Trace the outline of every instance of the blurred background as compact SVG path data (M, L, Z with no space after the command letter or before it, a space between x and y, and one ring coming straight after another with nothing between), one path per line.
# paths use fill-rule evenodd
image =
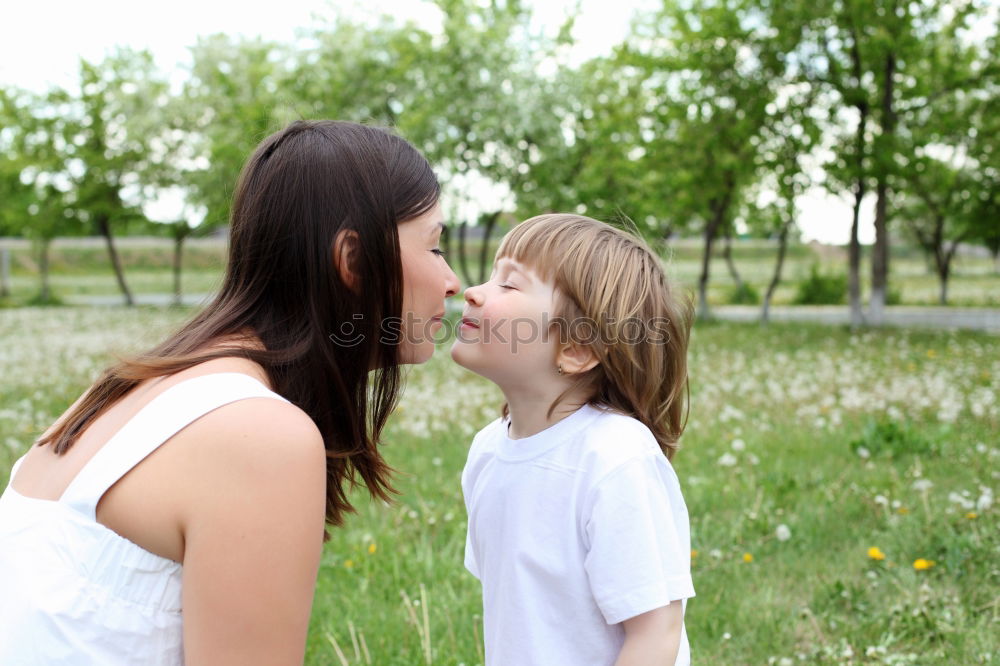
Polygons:
M790 304L848 304L852 324L883 322L886 304L1000 306L1000 134L997 0L664 1L381 0L367 3L293 0L260 12L232 2L180 2L169 8L107 0L93 3L27 3L7 9L0 35L0 253L0 297L7 303L181 301L183 291L195 302L212 290L221 268L230 196L241 164L258 141L295 118L329 117L389 125L424 151L444 182L452 263L467 284L480 280L495 240L515 221L543 211L576 211L613 222L633 224L674 262L674 273L698 294L700 315L710 316L712 306Z

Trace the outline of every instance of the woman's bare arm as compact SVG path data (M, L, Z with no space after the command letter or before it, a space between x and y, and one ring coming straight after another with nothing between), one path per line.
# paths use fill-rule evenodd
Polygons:
M280 666L302 663L322 543L326 494L326 458L322 438L314 423L298 408L272 399L250 399L224 406L199 435L200 446L192 467L195 471L183 484L182 530L184 537L183 603L185 663L189 666L263 665Z

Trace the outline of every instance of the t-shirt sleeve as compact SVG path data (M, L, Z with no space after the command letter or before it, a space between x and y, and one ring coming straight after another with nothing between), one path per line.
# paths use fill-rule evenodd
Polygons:
M464 558L464 566L470 573L478 579L480 578L479 567L475 555L472 542L472 525L470 499L472 491L471 470L477 455L477 446L479 435L474 438L461 478L461 483L467 518L467 523Z
M471 541L471 535L467 526L465 547L464 564L466 569L479 580L480 578L479 568L475 556Z
M672 506L671 495L675 497L674 503L684 505L675 476L661 467L664 463L649 455L628 461L599 481L592 491L585 513L585 527L589 545L584 561L591 591L606 621L615 624L635 616L667 605L673 601L694 597L694 591L690 571L690 556L688 530L685 506ZM682 518L685 524L677 525Z

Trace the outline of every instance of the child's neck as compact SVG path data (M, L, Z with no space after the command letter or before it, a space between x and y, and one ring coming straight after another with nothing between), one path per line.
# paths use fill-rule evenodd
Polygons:
M506 395L510 417L510 425L508 435L511 439L522 439L536 434L554 425L576 411L587 402L582 396L567 395L549 415L548 409L559 393L545 397L537 395L519 393Z

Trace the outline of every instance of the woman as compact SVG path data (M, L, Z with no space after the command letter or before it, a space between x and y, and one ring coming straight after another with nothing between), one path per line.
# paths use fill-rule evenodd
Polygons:
M400 391L400 366L429 360L446 300L460 288L437 245L443 228L438 183L426 160L407 142L385 131L353 123L299 121L263 141L243 169L234 197L227 271L217 298L155 349L111 367L14 466L0 514L0 664L301 664L326 524L337 525L351 508L346 491L358 476L374 497L388 498L393 488L376 443Z

